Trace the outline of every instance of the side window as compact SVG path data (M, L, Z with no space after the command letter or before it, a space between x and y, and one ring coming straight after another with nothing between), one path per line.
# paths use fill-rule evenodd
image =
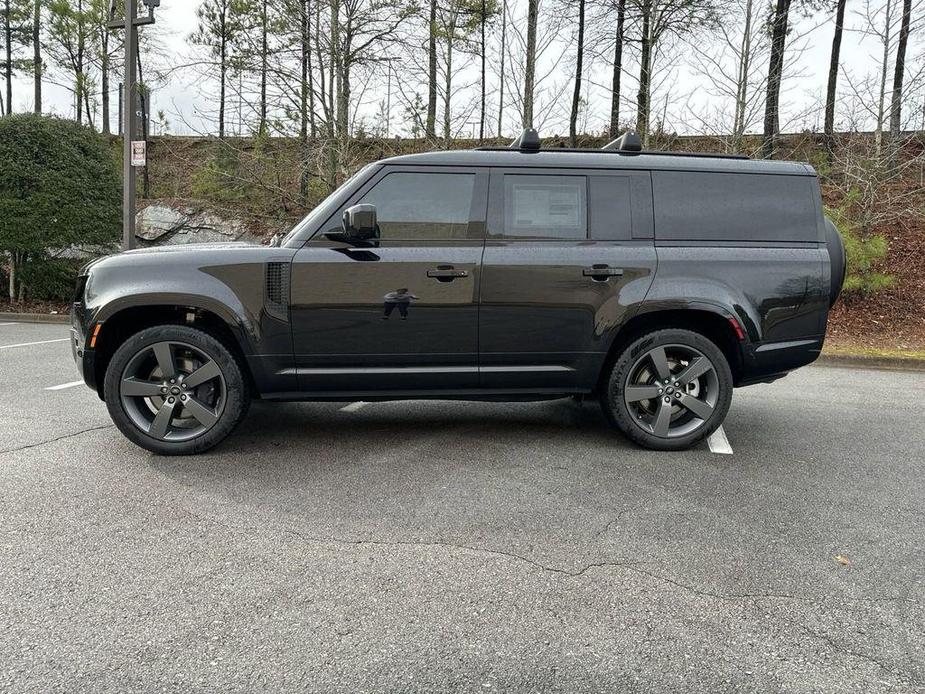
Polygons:
M597 240L629 240L633 238L633 227L631 181L629 176L612 176L596 175L590 177L590 216L591 238Z
M505 174L504 179L504 236L550 239L586 239L588 235L587 204L587 178L583 176L560 176Z
M394 172L386 175L359 202L376 205L377 211L377 221L380 228L380 238L384 240L430 240L465 239L469 237L469 226L475 183L475 174L463 173L426 173Z
M672 241L702 241L803 242L818 240L817 213L814 196L815 178L807 176L725 173L657 171L653 175L656 239Z

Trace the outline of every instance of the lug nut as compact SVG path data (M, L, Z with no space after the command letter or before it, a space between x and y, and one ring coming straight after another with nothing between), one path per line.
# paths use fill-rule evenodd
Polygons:
M182 388L185 389L187 388L187 386L184 382L184 384L182 384Z
M186 395L182 395L180 400L185 402L187 400L187 396Z
M663 393L663 389L661 388L658 389L658 394L662 394Z
M168 403L172 404L175 402L175 398L171 397L169 398L168 399Z
M160 389L162 393L166 393L168 390L169 389L165 386L162 386Z
M671 402L671 398L669 397L665 397L664 399L665 403L669 403Z

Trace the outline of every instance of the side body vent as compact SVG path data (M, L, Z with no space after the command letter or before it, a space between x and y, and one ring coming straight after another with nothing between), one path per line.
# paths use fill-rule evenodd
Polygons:
M266 263L265 278L265 306L267 314L279 320L288 322L289 318L290 266L289 261L283 262L271 262Z

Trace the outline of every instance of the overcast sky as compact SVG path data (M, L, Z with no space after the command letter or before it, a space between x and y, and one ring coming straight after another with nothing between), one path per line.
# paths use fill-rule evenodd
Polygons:
M201 0L162 0L155 27L143 27L142 32L153 34L163 54L158 61L159 67L166 68L169 76L156 90L153 99L153 111L164 110L170 123L170 132L180 134L211 131L214 127L214 84L199 77L196 69L185 67L194 53L187 36L196 28L196 10ZM818 126L822 117L817 107L824 93L833 28L829 13L818 13L812 16L797 18L794 35L801 35L791 45L805 45L805 50L790 72L800 76L787 79L784 84L786 111L782 124L785 131ZM713 105L706 81L693 73L690 56L681 52L682 57L660 93L654 96L654 111L669 95L670 125L681 131L694 128L683 104ZM861 0L850 0L842 53L844 68L858 80L872 69L880 49L876 39L859 33ZM590 109L585 125L590 130L598 130L605 121L609 97L606 87L610 79L602 65L589 77ZM64 86L48 82L45 87L45 109L61 115L73 115L72 96ZM29 81L20 78L15 102L18 110L31 109L32 91ZM379 100L385 98L384 92L367 95L359 112L373 118ZM554 115L542 126L557 133L567 132L567 116ZM406 131L397 100L393 98L392 131ZM553 79L566 86L570 78L571 62L563 61ZM631 110L636 86L628 82L623 94L626 112ZM562 113L566 114L571 91L565 90L560 98L563 103ZM569 37L563 37L560 52L569 53ZM922 52L914 41L910 51L914 59ZM843 97L851 98L843 76L841 83ZM516 129L516 114L510 113L511 129ZM118 101L113 94L113 119Z

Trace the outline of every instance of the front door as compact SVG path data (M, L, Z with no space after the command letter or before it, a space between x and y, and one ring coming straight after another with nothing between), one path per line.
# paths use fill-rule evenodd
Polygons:
M480 319L481 387L489 389L524 389L555 392L585 392L592 388L616 332L635 312L652 283L657 262L653 238L651 180L648 172L583 170L545 172L539 169L498 169L491 172L489 231L483 262Z
M337 212L295 256L292 266L291 309L294 351L300 390L315 395L401 394L424 390L458 391L478 387L478 295L486 213L488 175L486 170L387 166ZM363 246L328 239L323 233L340 229L342 210L359 203L376 205L380 239Z

